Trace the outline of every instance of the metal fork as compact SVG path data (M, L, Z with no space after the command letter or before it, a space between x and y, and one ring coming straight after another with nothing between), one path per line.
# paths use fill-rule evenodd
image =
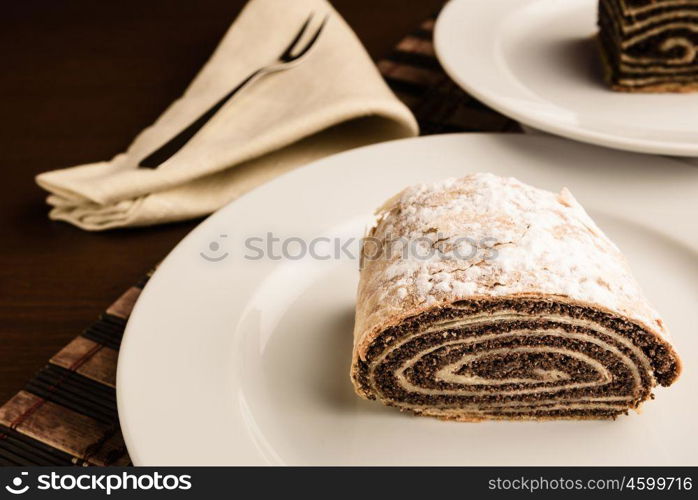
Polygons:
M314 15L312 13L305 21L296 35L288 46L275 61L258 69L252 73L188 126L164 144L140 161L138 166L142 168L156 168L178 152L215 114L236 94L248 86L263 75L291 68L303 58L316 43L329 17L325 17L320 25L303 47L296 47L306 31Z

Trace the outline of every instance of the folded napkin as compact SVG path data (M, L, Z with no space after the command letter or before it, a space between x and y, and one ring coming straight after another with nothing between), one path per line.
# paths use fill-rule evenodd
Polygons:
M389 90L359 40L344 21L325 0L251 0L228 31L209 60L180 99L175 102L121 154L108 161L47 172L36 177L37 183L50 193L46 201L52 206L50 218L66 221L87 230L102 230L116 227L146 225L186 219L207 214L273 177L324 156L358 146L418 134L417 125L411 113ZM155 169L138 168L137 164L188 125L253 71L275 60L290 42L311 13L315 14L308 35L327 14L327 23L319 39L300 64L290 69L263 77L234 97L176 154Z

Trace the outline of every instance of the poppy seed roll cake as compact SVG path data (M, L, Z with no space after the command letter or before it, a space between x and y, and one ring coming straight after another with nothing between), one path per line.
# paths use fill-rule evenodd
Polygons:
M364 239L356 311L351 379L359 396L422 415L466 421L493 419L613 419L651 398L655 385L671 385L680 373L680 361L669 340L666 326L644 297L619 249L606 237L566 188L557 194L532 187L513 179L475 173L466 177L412 187L391 198L377 211L375 223Z
M634 92L686 92L698 90L698 0L599 0L598 20L600 49L608 80L614 90Z

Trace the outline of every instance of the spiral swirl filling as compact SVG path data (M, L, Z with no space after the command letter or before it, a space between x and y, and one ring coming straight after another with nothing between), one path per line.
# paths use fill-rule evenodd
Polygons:
M357 377L360 389L366 397L415 413L458 420L576 418L613 418L639 406L642 401L652 397L652 388L657 384L670 385L676 377L676 361L663 343L645 332L642 327L610 313L550 300L508 299L510 300L461 301L413 317L380 333L360 363Z

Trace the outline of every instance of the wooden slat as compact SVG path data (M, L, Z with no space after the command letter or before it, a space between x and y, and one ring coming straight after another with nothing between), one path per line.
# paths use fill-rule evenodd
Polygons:
M426 87L437 85L444 78L443 74L433 70L411 66L387 60L383 60L378 63L379 70L386 77L397 80Z
M106 313L125 319L127 319L131 312L140 294L141 289L136 287L131 287L123 294L107 309Z
M50 363L69 370L73 370L82 375L98 382L102 383L111 387L115 387L116 383L115 379L118 356L118 352L110 348L101 345L89 339L80 336L76 338L50 359Z
M104 424L24 391L21 391L0 409L0 424L87 462L96 465L126 465L130 462L117 424Z
M397 46L397 50L410 53L414 53L432 57L436 57L434 47L432 42L411 36L408 36L401 41Z

